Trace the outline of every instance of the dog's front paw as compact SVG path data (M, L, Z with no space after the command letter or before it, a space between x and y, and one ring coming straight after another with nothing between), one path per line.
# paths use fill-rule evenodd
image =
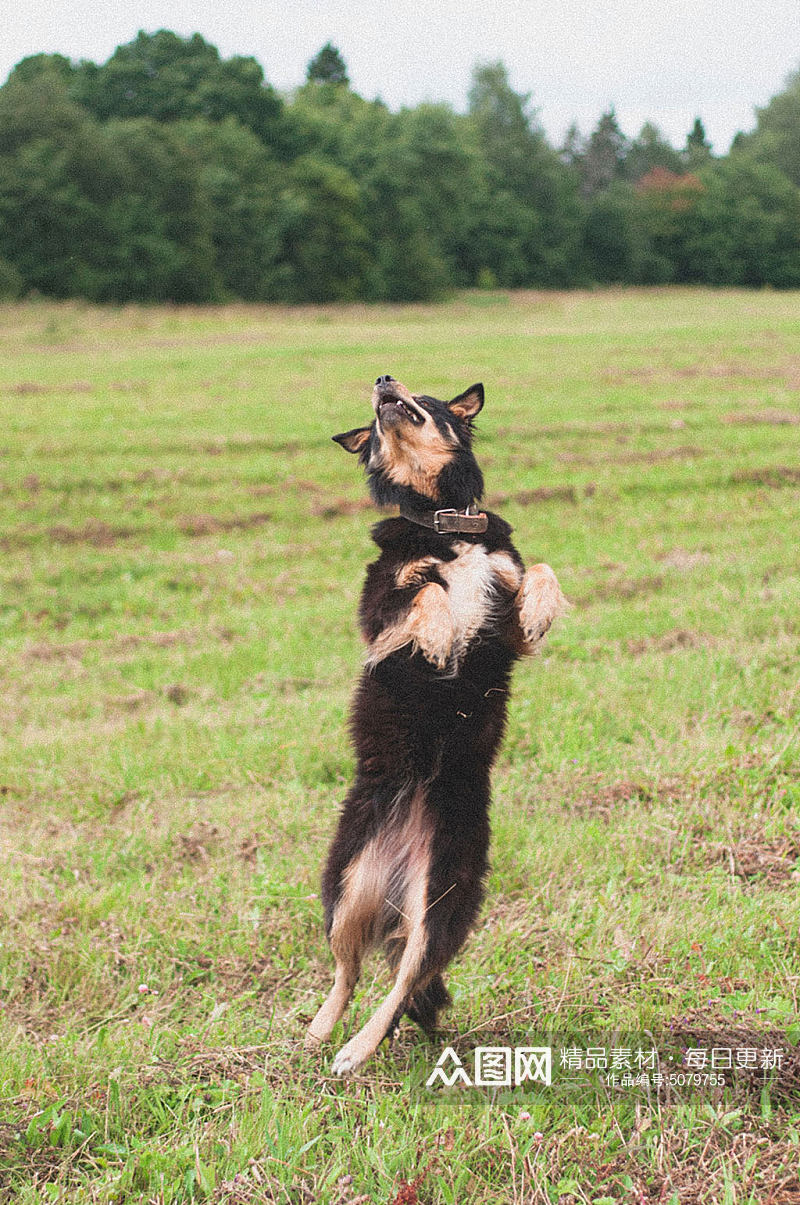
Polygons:
M364 1060L360 1057L353 1041L346 1044L337 1054L334 1059L332 1065L332 1073L339 1077L346 1077L353 1074L361 1065Z
M419 591L413 602L409 619L414 651L421 651L426 660L438 670L445 669L451 654L454 640L453 617L445 590L437 583L429 583Z
M546 564L538 564L527 569L516 597L516 603L520 628L523 641L523 652L530 653L535 652L554 619L564 612L568 606L552 568Z

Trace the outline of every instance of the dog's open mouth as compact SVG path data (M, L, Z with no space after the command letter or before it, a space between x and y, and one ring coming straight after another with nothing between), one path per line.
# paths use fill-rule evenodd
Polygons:
M417 401L405 385L388 375L377 378L372 396L372 404L380 426L383 422L391 426L397 421L408 421L418 427L426 422L426 411Z
M424 412L412 401L395 396L382 396L378 404L378 413L383 418L392 415L400 415L416 425L424 424Z

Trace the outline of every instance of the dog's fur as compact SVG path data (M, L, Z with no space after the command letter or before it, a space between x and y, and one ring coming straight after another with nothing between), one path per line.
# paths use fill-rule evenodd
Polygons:
M341 1076L358 1070L406 1013L431 1035L440 1009L451 1002L441 974L463 943L481 905L489 839L490 770L504 732L511 670L517 656L534 653L564 601L554 574L546 564L525 570L506 522L490 512L485 534L440 534L403 516L383 520L372 531L381 556L369 566L360 604L361 629L367 645L366 663L352 707L351 726L358 759L356 780L346 798L324 872L322 888L327 934L336 964L334 987L309 1027L307 1045L326 1041L350 1001L366 950L382 943L396 982L367 1024L337 1053L332 1070ZM373 498L379 505L398 504L409 515L441 508L464 509L481 497L484 481L472 451L472 423L483 404L483 385L475 385L448 403L411 392L390 377L380 377L373 392L374 422L333 437L365 465Z

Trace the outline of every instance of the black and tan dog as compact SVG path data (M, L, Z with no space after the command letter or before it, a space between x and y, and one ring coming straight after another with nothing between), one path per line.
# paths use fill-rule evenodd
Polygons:
M365 953L372 945L383 944L395 984L366 1025L337 1053L332 1070L342 1076L353 1072L367 1060L405 1012L428 1033L434 1032L438 1011L450 1002L441 974L466 938L481 903L489 840L490 770L504 732L511 670L516 657L536 650L564 601L553 571L540 563L527 571L510 538L511 528L498 515L477 512L484 481L472 451L472 423L483 404L483 385L475 385L448 403L411 392L390 376L381 376L373 389L373 424L332 437L365 465L373 498L379 505L400 504L400 516L379 522L372 533L381 555L369 568L360 603L360 623L369 650L352 709L351 725L358 758L356 780L344 803L324 873L322 890L328 938L336 963L334 987L309 1027L307 1045L328 1040L351 998Z

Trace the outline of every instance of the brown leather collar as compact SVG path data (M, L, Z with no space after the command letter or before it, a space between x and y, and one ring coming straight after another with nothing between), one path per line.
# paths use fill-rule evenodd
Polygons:
M425 511L411 511L401 507L400 514L410 521L430 529L440 534L459 533L479 534L485 532L488 526L488 517L486 513L479 512L475 504L471 504L464 512L454 508Z

